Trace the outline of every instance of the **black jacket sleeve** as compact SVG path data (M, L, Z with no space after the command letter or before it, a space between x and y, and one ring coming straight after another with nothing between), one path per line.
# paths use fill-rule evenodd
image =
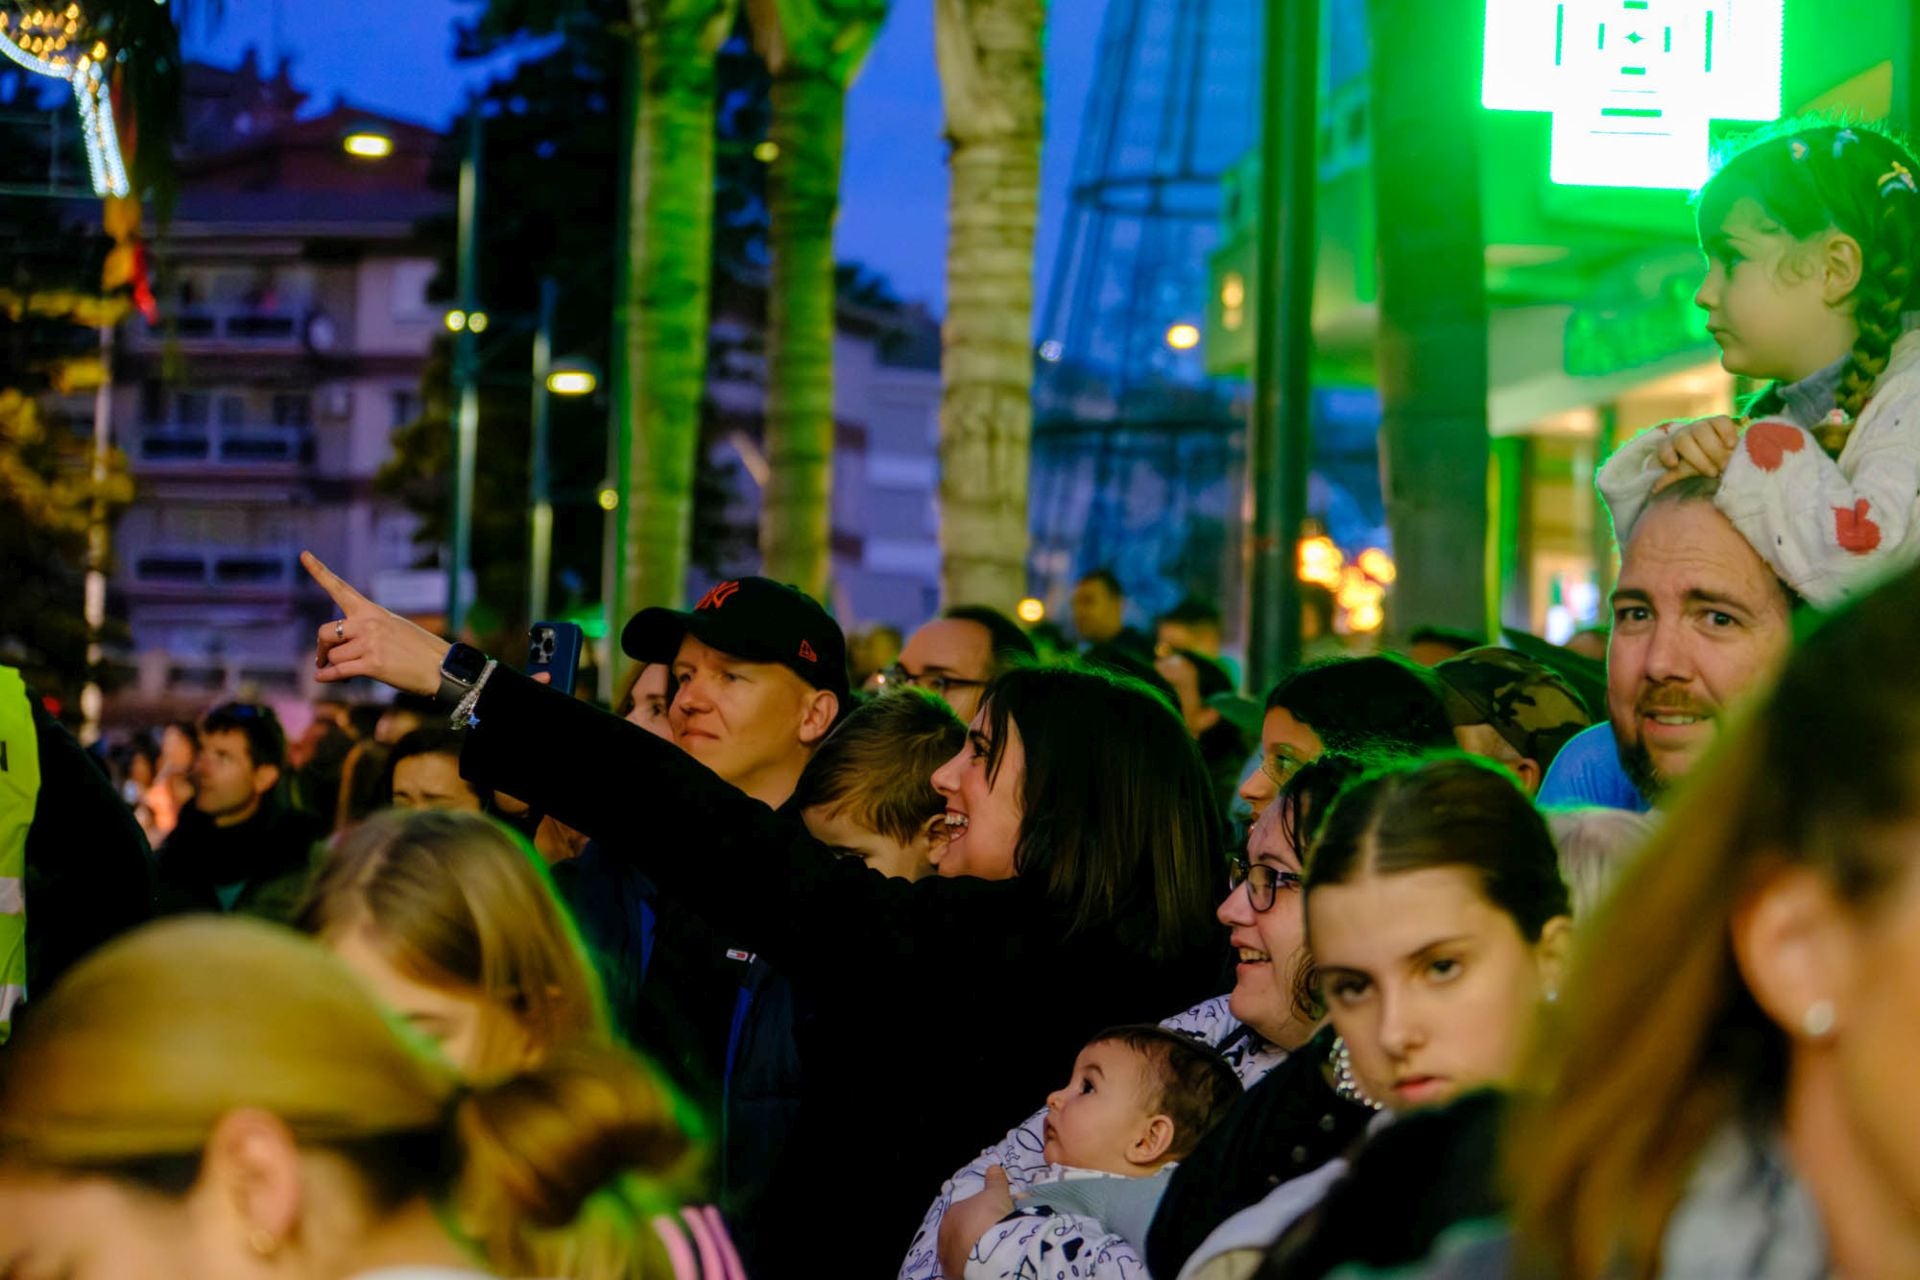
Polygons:
M824 967L867 971L951 952L955 940L1026 893L1019 881L899 880L832 853L793 820L741 792L673 745L629 723L504 667L496 667L479 698L462 756L462 773L477 784L509 793L603 843L612 856L632 859L659 887L664 905L678 901L763 955L796 981Z
M114 791L109 779L80 744L36 702L33 707L41 784L26 848L27 941L29 996L38 999L72 965L102 943L153 918L154 888L147 842L130 809Z

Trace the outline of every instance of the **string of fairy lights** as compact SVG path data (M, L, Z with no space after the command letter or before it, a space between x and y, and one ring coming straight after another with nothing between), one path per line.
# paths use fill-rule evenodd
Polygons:
M129 179L114 120L109 80L110 52L106 43L97 39L87 46L81 32L81 11L78 4L70 4L63 10L20 6L0 7L0 54L29 71L68 82L80 116L93 189L98 196L127 196L130 191Z

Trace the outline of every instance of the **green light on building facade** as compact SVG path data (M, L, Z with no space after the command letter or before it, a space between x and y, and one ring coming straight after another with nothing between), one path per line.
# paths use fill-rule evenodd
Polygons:
M1781 116L1783 0L1487 0L1482 104L1492 110L1547 112L1553 114L1551 180L1559 185L1691 189L1703 185L1710 173L1710 120L1769 121Z

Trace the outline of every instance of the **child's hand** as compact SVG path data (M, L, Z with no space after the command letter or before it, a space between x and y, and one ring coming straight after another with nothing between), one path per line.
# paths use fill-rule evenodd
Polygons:
M1716 477L1721 474L1739 444L1743 423L1731 417L1720 415L1669 426L1657 456L1667 472L1656 483L1653 491L1657 493L1681 479L1695 475Z
M986 1188L972 1197L952 1203L943 1216L939 1231L938 1248L942 1273L951 1280L961 1280L965 1273L968 1257L983 1235L992 1227L1014 1211L1008 1180L1002 1166L995 1164L986 1169Z

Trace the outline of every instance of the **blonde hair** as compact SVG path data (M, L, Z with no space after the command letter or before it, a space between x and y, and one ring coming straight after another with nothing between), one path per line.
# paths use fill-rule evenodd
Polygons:
M502 1074L520 1065L530 1044L535 1062L572 1039L607 1036L609 1024L597 976L540 858L501 825L478 813L424 810L379 814L341 839L328 853L294 919L295 927L323 939L366 926L377 949L401 973L428 986L478 995L489 1005L480 1043L478 1077Z
M1734 955L1730 928L1740 906L1771 873L1797 866L1820 876L1838 900L1864 917L1911 875L1916 858L1896 833L1920 811L1920 665L1896 659L1920 642L1920 574L1908 572L1819 626L1795 651L1771 696L1744 721L1723 729L1723 741L1686 785L1670 813L1583 936L1558 1035L1544 1045L1524 1077L1539 1103L1518 1108L1507 1160L1517 1239L1527 1265L1572 1280L1658 1275L1663 1236L1703 1148L1723 1127L1743 1121L1779 1123L1790 1056L1789 1040L1746 988Z
M452 1068L391 1021L342 964L312 942L272 925L231 917L195 917L156 924L119 939L77 965L36 1009L0 1058L0 1161L53 1174L114 1177L151 1186L150 1170L169 1160L195 1162L223 1115L254 1107L279 1117L300 1147L337 1152L361 1175L377 1213L453 1194L490 1264L505 1274L565 1274L572 1280L609 1280L667 1274L646 1219L671 1208L693 1151L670 1096L632 1058L607 1044L582 1043L560 1051L541 1067L483 1088L466 1091Z

